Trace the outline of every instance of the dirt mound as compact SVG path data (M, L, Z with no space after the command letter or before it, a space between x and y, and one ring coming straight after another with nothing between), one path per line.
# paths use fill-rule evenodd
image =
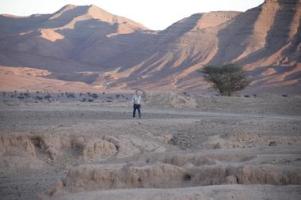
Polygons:
M32 142L28 136L24 135L16 136L18 135L8 135L6 136L0 136L0 154L1 156L6 155L24 155L32 157L36 157L35 147L34 146Z
M81 137L77 138L72 141L72 146L76 149L78 149L82 157L86 160L99 160L107 158L114 155L118 153L118 147L116 146L112 143L106 140L101 139L97 139L85 140L85 138Z
M180 167L175 165L158 162L152 164L137 163L119 164L81 165L70 169L66 177L60 182L59 188L55 188L49 193L52 194L61 190L72 192L115 189L126 188L165 188L196 186L234 184L258 184L281 185L289 185L287 184L297 185L301 184L300 168L296 167L282 167L270 165L245 165L241 166L233 165L210 165L196 166L192 164Z
M23 136L17 136L12 135L8 136L0 136L0 165L1 169L39 169L43 167L45 167L45 163L37 158L36 150L34 145L29 137L27 136L21 135Z
M164 152L165 148L156 142L146 141L137 137L127 138L129 137L121 135L116 137L106 135L102 136L82 136L54 135L31 135L4 135L0 137L0 157L2 159L2 166L9 166L14 165L16 159L13 159L12 156L17 156L25 160L46 161L62 162L69 163L67 162L78 161L82 162L89 161L102 161L112 157L121 158L130 157L143 152Z
M147 105L154 106L172 107L175 108L194 108L198 105L197 104L196 100L192 97L188 95L181 94L173 92L164 93L154 92L148 92L146 95L145 100Z
M208 185L231 184L259 184L282 185L292 184L295 185L301 185L301 177L298 171L300 171L300 168L288 168L276 167L272 165L246 165L237 167L233 166L217 166L219 167L213 166L191 169L190 174L193 184L200 185Z
M68 155L72 161L72 159L95 160L103 159L108 157L116 152L116 148L113 144L103 140L96 140L92 138L88 140L87 139L80 143L78 139L73 137L63 136L54 136L32 135L24 135L20 136L16 135L5 135L0 137L0 143L1 141L0 150L0 155L4 166L10 166L17 165L17 160L20 160L20 167L22 167L22 161L28 160L28 163L33 162L44 162L54 161L59 162L64 160ZM27 164L23 166L26 168Z
M254 133L239 132L239 133L232 134L227 136L213 136L209 137L207 141L203 144L208 148L221 148L225 149L232 148L250 148L262 146L267 146L288 145L300 145L301 143L301 137L299 136L292 136L288 137L284 135L266 135L262 134Z
M181 182L185 176L183 169L173 165L158 163L159 164L137 166L133 166L124 164L116 165L85 165L77 167L71 168L63 182L65 186L68 191L96 190L100 189L133 188L138 188L142 187L146 188L155 187L169 187L172 185L177 186L173 183Z

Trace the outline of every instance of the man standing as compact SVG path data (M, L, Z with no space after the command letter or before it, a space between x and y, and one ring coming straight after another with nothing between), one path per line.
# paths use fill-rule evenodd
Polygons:
M141 118L141 102L142 98L140 94L139 95L138 90L136 90L136 91L133 97L132 96L133 108L133 118L135 118L136 112L137 109L138 111L139 118Z

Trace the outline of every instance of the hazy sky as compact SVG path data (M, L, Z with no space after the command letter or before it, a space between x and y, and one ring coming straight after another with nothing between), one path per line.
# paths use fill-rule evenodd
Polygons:
M147 27L153 29L163 29L175 22L183 18L191 15L195 13L222 10L233 10L244 11L250 8L257 6L265 0L0 0L0 13L19 15L23 16L32 14L43 13L53 13L62 7L67 4L86 5L94 4L114 14L126 17L141 23Z

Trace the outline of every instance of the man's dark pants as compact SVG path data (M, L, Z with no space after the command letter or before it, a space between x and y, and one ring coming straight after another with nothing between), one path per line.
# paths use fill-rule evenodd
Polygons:
M141 118L141 110L140 112L141 105L139 104L134 104L133 107L133 118L135 118L136 112L137 109L138 111L139 118Z

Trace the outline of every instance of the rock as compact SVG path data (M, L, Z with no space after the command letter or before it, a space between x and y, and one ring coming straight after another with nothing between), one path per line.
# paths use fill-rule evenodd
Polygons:
M276 141L270 141L269 144L269 146L277 146L277 145Z

